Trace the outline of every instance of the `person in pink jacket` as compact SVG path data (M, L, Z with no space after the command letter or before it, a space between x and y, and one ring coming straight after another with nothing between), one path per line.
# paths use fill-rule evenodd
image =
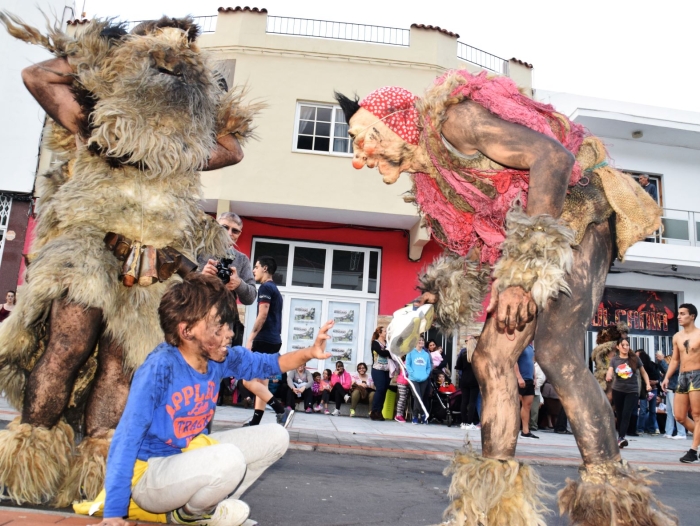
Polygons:
M331 378L331 399L335 401L336 407L332 414L334 416L338 416L340 413L340 408L344 400L346 403L349 399L349 393L352 386L352 376L345 370L343 362L339 361L336 364L336 369Z
M396 380L398 392L398 399L395 420L402 423L406 423L405 416L406 403L408 396L409 388L408 381L404 375L403 369L399 369L399 373ZM405 356L401 356L401 360L405 362Z

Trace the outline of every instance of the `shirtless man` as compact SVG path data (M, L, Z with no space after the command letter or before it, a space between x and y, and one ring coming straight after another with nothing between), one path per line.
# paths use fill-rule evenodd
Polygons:
M692 304L681 304L678 310L678 321L683 330L673 336L673 355L664 379L661 385L663 392L667 389L670 377L673 375L680 363L679 385L674 398L674 416L677 422L683 425L688 431L693 433L693 443L688 452L680 458L680 462L687 463L696 463L700 461L698 454L698 447L700 443L700 331L695 324L698 312L696 307ZM693 419L688 417L689 406L692 413Z

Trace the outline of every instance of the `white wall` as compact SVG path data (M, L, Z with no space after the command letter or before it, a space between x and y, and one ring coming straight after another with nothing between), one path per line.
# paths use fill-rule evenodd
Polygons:
M664 207L685 210L700 211L700 202L697 198L700 194L700 150L637 142L633 140L603 138L604 142L608 148L610 157L616 167L624 170L648 172L662 175L663 203Z
M0 130L0 191L7 191L28 193L32 191L36 172L41 130L44 122L44 112L31 96L22 83L20 73L23 68L40 61L53 58L49 52L38 46L30 45L12 38L0 24L0 84L2 124ZM46 22L40 10L44 11L50 19L67 20L72 17L73 1L67 0L41 0L37 2L24 0L2 0L3 9L20 17L27 23L41 29L45 28ZM70 6L64 13L64 6Z

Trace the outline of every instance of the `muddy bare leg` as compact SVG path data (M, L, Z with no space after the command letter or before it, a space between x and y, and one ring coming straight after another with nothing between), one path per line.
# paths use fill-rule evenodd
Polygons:
M124 373L124 361L123 348L106 335L99 340L98 366L91 394L87 404L86 413L86 435L92 437L105 437L110 430L115 429L120 419L125 406L129 391L131 377Z
M585 464L596 464L620 459L612 409L606 396L585 363L583 349L585 332L603 293L606 278L612 256L612 242L607 222L599 225L590 225L581 244L574 253L574 265L568 280L571 290L571 296L561 294L556 301L551 301L545 311L539 316L535 339L536 358L547 378L558 393L570 422Z
M57 424L68 402L77 373L93 351L102 326L102 310L94 308L89 308L62 300L54 300L51 310L48 342L46 350L29 376L27 382L21 422L37 426L51 428Z
M481 389L482 399L482 411L481 415L482 455L489 458L508 459L514 456L518 433L520 428L518 386L514 371L514 365L522 351L532 340L535 332L535 321L529 323L523 331L511 335L497 330L495 316L490 316L486 323L473 357L472 364Z

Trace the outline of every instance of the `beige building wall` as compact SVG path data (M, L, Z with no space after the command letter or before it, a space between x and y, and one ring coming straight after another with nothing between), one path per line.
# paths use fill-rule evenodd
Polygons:
M238 165L202 174L205 195L212 212L231 208L241 215L277 217L410 229L418 222L415 206L404 203L401 196L411 187L407 175L391 186L384 185L377 171L365 169L359 171L352 169L350 156L294 152L295 114L298 102L334 104L333 91L337 90L349 96L356 93L361 97L382 86L399 85L420 95L444 70L463 67L478 73L481 68L457 58L457 37L444 31L414 27L410 31L410 43L407 47L266 33L267 14L247 11L219 13L215 33L203 35L199 42L225 64L236 84L247 84L251 98L263 101L268 105L256 121L259 140L247 143L243 162ZM510 74L517 73L521 83L530 77L530 69L511 61Z

